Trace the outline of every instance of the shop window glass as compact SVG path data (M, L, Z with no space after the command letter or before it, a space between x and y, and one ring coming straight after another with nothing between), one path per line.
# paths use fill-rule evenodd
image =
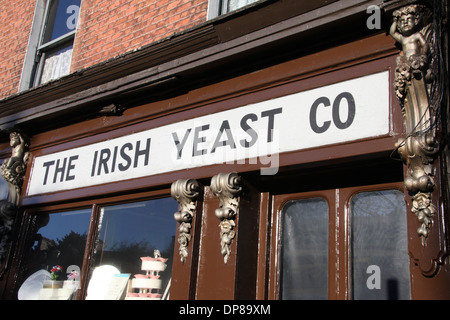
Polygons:
M409 261L407 243L406 212L406 207L403 193L396 190L386 190L388 191L365 192L355 195L351 201L351 231L352 273L353 287L352 294L354 299L410 299Z
M100 220L95 245L95 251L92 267L111 266L115 268L122 274L131 274L130 279L132 279L137 275L143 275L148 272L141 270L141 257L149 257L153 258L156 250L160 253L161 258L167 259L165 270L158 273L161 284L160 290L151 290L152 293L161 294L161 298L167 298L169 294L176 224L173 215L178 209L178 203L172 198L164 198L154 200L102 207L100 213Z
M290 201L283 207L282 214L282 255L281 278L281 289L280 291L281 299L328 299L328 213L329 211L327 202L321 198L310 199Z
M48 214L36 214L33 219L38 230L32 238L33 242L31 250L25 260L24 269L26 270L22 275L29 277L37 272L44 272L50 278L53 267L60 266L61 270L55 273L58 277L54 280L67 280L73 270L78 274L73 278L78 280L82 266L91 214L91 209L84 209L82 210L70 211ZM34 291L30 289L23 294L35 298L39 298L39 288Z

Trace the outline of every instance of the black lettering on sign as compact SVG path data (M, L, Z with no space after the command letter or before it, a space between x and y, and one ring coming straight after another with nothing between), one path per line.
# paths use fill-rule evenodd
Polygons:
M202 125L204 126L196 127L194 130L193 150L192 156L196 156L206 154L207 152L207 150L206 149L202 149L198 150L198 144L206 141L206 137L204 136L199 137L199 133L202 131L205 131L209 129L209 125Z
M338 95L335 99L332 105L332 121L330 120L323 121L320 125L317 122L317 111L319 107L323 107L322 108L331 106L330 100L326 97L321 97L314 101L311 107L310 112L310 125L312 130L317 133L323 133L327 131L330 127L332 122L337 128L342 130L350 127L354 120L356 113L356 106L354 98L352 94L348 92L343 92ZM342 100L346 99L347 109L347 116L345 121L342 121L341 116L341 108L343 104Z
M333 121L336 127L340 129L345 129L349 127L353 122L355 117L356 111L355 103L354 98L349 92L344 92L339 94L334 101L333 106ZM341 102L343 99L347 100L347 104L348 108L347 113L347 119L343 123L340 118L340 109L342 105Z
M177 152L177 160L181 159L185 148L190 148L191 145L187 142L190 136L191 131L193 131L192 143L192 157L205 155L215 153L219 148L228 146L231 150L237 148L235 137L237 133L232 131L237 130L231 128L230 122L234 124L232 120L223 120L219 128L211 128L211 124L206 124L185 130L184 134L179 134L172 131L172 136ZM239 140L239 145L245 148L249 148L256 144L259 138L259 135L267 129L267 143L273 142L275 125L275 116L282 113L282 108L266 110L261 112L260 118L255 113L244 114L241 119L236 121L235 128L239 124L241 128L249 137ZM258 132L252 127L250 123L255 122L263 118L267 118L267 126L262 130ZM215 137L211 149L207 149L205 146L211 143L213 137ZM213 130L213 135L209 134ZM260 122L259 127L262 127Z
M115 172L116 168L120 171L127 171L133 164L133 168L137 168L140 164L139 160L143 159L142 165L145 166L149 165L150 155L151 138L148 138L144 147L141 147L141 141L136 141L134 146L131 142L126 143L121 146L116 146L112 149L108 148L101 149L94 152L91 170L91 176L106 174Z
M43 166L45 169L43 185L47 184L49 176L53 175L51 181L55 184L59 179L59 182L69 181L75 179L75 175L73 173L74 168L75 170L75 165L74 161L80 157L77 155L75 155L68 158L59 159L50 161L43 163Z
M181 158L183 149L189 135L191 131L191 128L189 128L184 135L184 136L180 143L180 141L176 132L173 132L172 134L177 150L177 159L179 159Z
M221 147L228 145L232 148L230 149L235 149L236 145L232 135L230 126L228 121L224 119L215 140L212 148L211 153L215 153L216 149L216 148ZM225 131L226 136L226 140L220 140L220 139Z
M272 142L273 138L274 124L274 116L277 114L281 114L282 112L282 108L278 108L276 109L268 110L261 113L261 117L268 117L268 123L267 130L268 128L267 134L268 138L267 139L267 143Z
M249 141L245 139L240 140L240 142L241 146L247 148L252 146L257 142L258 136L257 132L247 123L249 119L250 120L254 122L258 120L258 118L256 114L251 113L246 115L241 119L240 125L241 127L252 139Z

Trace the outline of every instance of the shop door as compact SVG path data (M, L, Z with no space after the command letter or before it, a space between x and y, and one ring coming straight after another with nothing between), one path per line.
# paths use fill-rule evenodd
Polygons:
M277 195L273 196L274 227L272 237L272 271L271 292L274 299L378 299L410 299L410 278L407 240L406 207L401 184L384 184L381 185L346 188Z

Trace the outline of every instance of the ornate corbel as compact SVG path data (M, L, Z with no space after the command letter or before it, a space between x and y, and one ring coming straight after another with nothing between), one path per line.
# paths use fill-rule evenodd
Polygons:
M7 183L9 191L8 199L1 199L0 204L0 263L5 258L7 245L9 241L9 236L17 211L18 206L20 199L21 189L29 155L29 141L23 134L16 132L12 132L10 135L10 145L12 148L12 156L4 161L0 167L0 171L3 178Z
M174 219L180 224L179 229L178 242L180 246L179 251L181 262L184 263L188 255L187 247L191 239L190 230L192 226L191 223L196 211L196 201L199 195L200 188L198 182L193 179L188 179L186 180L178 180L171 185L171 195L179 204L179 210L174 215Z
M212 178L211 183L211 190L218 198L220 202L219 208L215 210L216 217L221 221L219 225L220 229L221 248L221 252L224 258L224 263L227 263L231 253L230 246L235 236L235 232L234 230L235 224L234 220L237 214L238 204L238 197L242 191L241 180L237 173L220 173Z
M439 102L435 93L438 89L435 81L436 77L434 65L435 61L433 49L432 25L429 18L431 14L429 9L423 5L413 4L401 8L393 12L393 22L390 29L391 36L401 45L402 51L397 58L394 85L396 95L401 104L407 136L397 143L398 152L406 164L407 168L404 181L406 189L412 194L412 211L418 218L420 225L417 231L423 246L425 246L436 210L431 201L431 194L434 188L432 165L437 156L439 149L436 137L436 119Z
M0 168L1 174L4 179L13 187L11 191L13 193L10 197L12 203L18 205L24 176L26 171L27 162L29 157L29 142L27 138L22 134L17 132L11 132L10 135L10 145L12 148L12 154L10 158L5 160L2 164Z

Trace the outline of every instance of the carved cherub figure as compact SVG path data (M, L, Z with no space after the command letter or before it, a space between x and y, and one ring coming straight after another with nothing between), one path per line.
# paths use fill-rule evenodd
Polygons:
M402 45L402 50L405 58L413 69L420 69L424 67L426 62L429 49L428 43L420 31L422 22L421 12L422 10L421 6L417 5L412 5L400 10L396 10L393 15L394 17L393 22L390 29L390 33L393 38Z
M16 132L12 132L10 135L10 144L12 148L12 152L11 157L3 162L0 168L1 173L4 179L10 183L17 186L21 185L22 181L29 155L28 147L29 147L27 142L22 135Z
M21 135L13 131L10 135L10 144L12 148L12 153L6 164L7 167L9 168L16 162L26 163L28 157L28 153L26 149L27 145L25 141Z

